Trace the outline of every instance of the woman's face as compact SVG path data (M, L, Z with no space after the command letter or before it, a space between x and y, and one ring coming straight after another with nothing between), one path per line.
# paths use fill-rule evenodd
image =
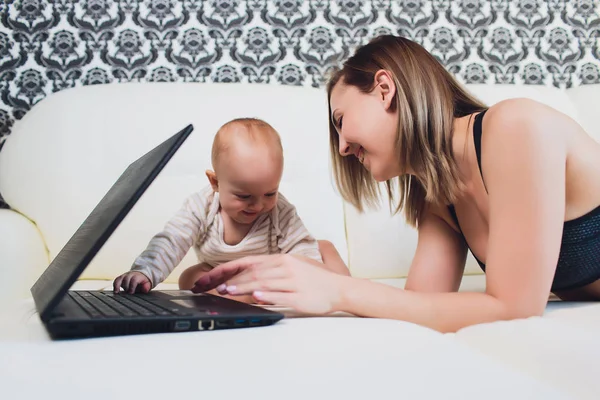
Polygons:
M392 111L391 106L395 92L395 85L389 74L385 71L379 71L375 78L377 85L370 93L361 93L357 87L346 85L342 79L334 86L330 98L330 104L332 112L331 118L339 135L339 151L342 156L356 156L377 182L385 181L402 174L396 147L398 124L398 111Z

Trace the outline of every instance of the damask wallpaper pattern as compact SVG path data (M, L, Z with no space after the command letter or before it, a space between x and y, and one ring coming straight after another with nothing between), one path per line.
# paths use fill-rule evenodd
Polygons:
M31 0L5 1L0 4L0 148L15 121L23 117L32 106L49 94L69 87L130 81L169 82L241 82L321 86L325 82L328 72L351 54L355 47L380 34L387 33L403 35L420 43L433 53L461 81L470 83L547 85L565 88L585 84L600 83L600 15L597 0L334 0L212 0L208 1L176 0Z

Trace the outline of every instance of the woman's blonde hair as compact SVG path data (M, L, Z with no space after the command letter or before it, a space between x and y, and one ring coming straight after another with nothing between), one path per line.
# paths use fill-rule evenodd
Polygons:
M394 198L394 183L398 185L399 198L394 213L404 210L407 223L416 227L426 202L438 204L452 204L462 187L457 166L453 156L452 145L453 119L484 110L486 106L465 90L434 56L418 44L405 38L385 34L375 38L360 48L332 76L327 84L328 100L330 101L332 90L339 81L358 88L362 93L368 93L375 88L375 74L380 70L386 70L392 75L396 89L391 108L399 113L399 118L396 145L399 155L399 165L404 169L410 165L416 176L404 175L387 181L386 185L391 204ZM362 211L365 204L374 205L379 199L378 183L355 157L342 157L339 153L339 139L337 129L329 117L330 143L333 171L338 189L344 199ZM331 116L331 105L329 105L329 116Z

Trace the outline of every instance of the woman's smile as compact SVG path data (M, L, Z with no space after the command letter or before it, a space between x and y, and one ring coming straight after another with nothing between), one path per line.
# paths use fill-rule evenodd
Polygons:
M359 146L357 150L356 150L354 155L355 155L357 159L361 162L361 165L364 161L364 148L361 146Z

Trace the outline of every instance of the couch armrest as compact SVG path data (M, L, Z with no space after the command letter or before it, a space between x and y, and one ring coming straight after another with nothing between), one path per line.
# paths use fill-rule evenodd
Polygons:
M30 297L30 288L48 265L49 261L45 243L41 234L35 225L29 219L15 211L7 209L0 209L0 304L7 300L13 301L19 299Z

